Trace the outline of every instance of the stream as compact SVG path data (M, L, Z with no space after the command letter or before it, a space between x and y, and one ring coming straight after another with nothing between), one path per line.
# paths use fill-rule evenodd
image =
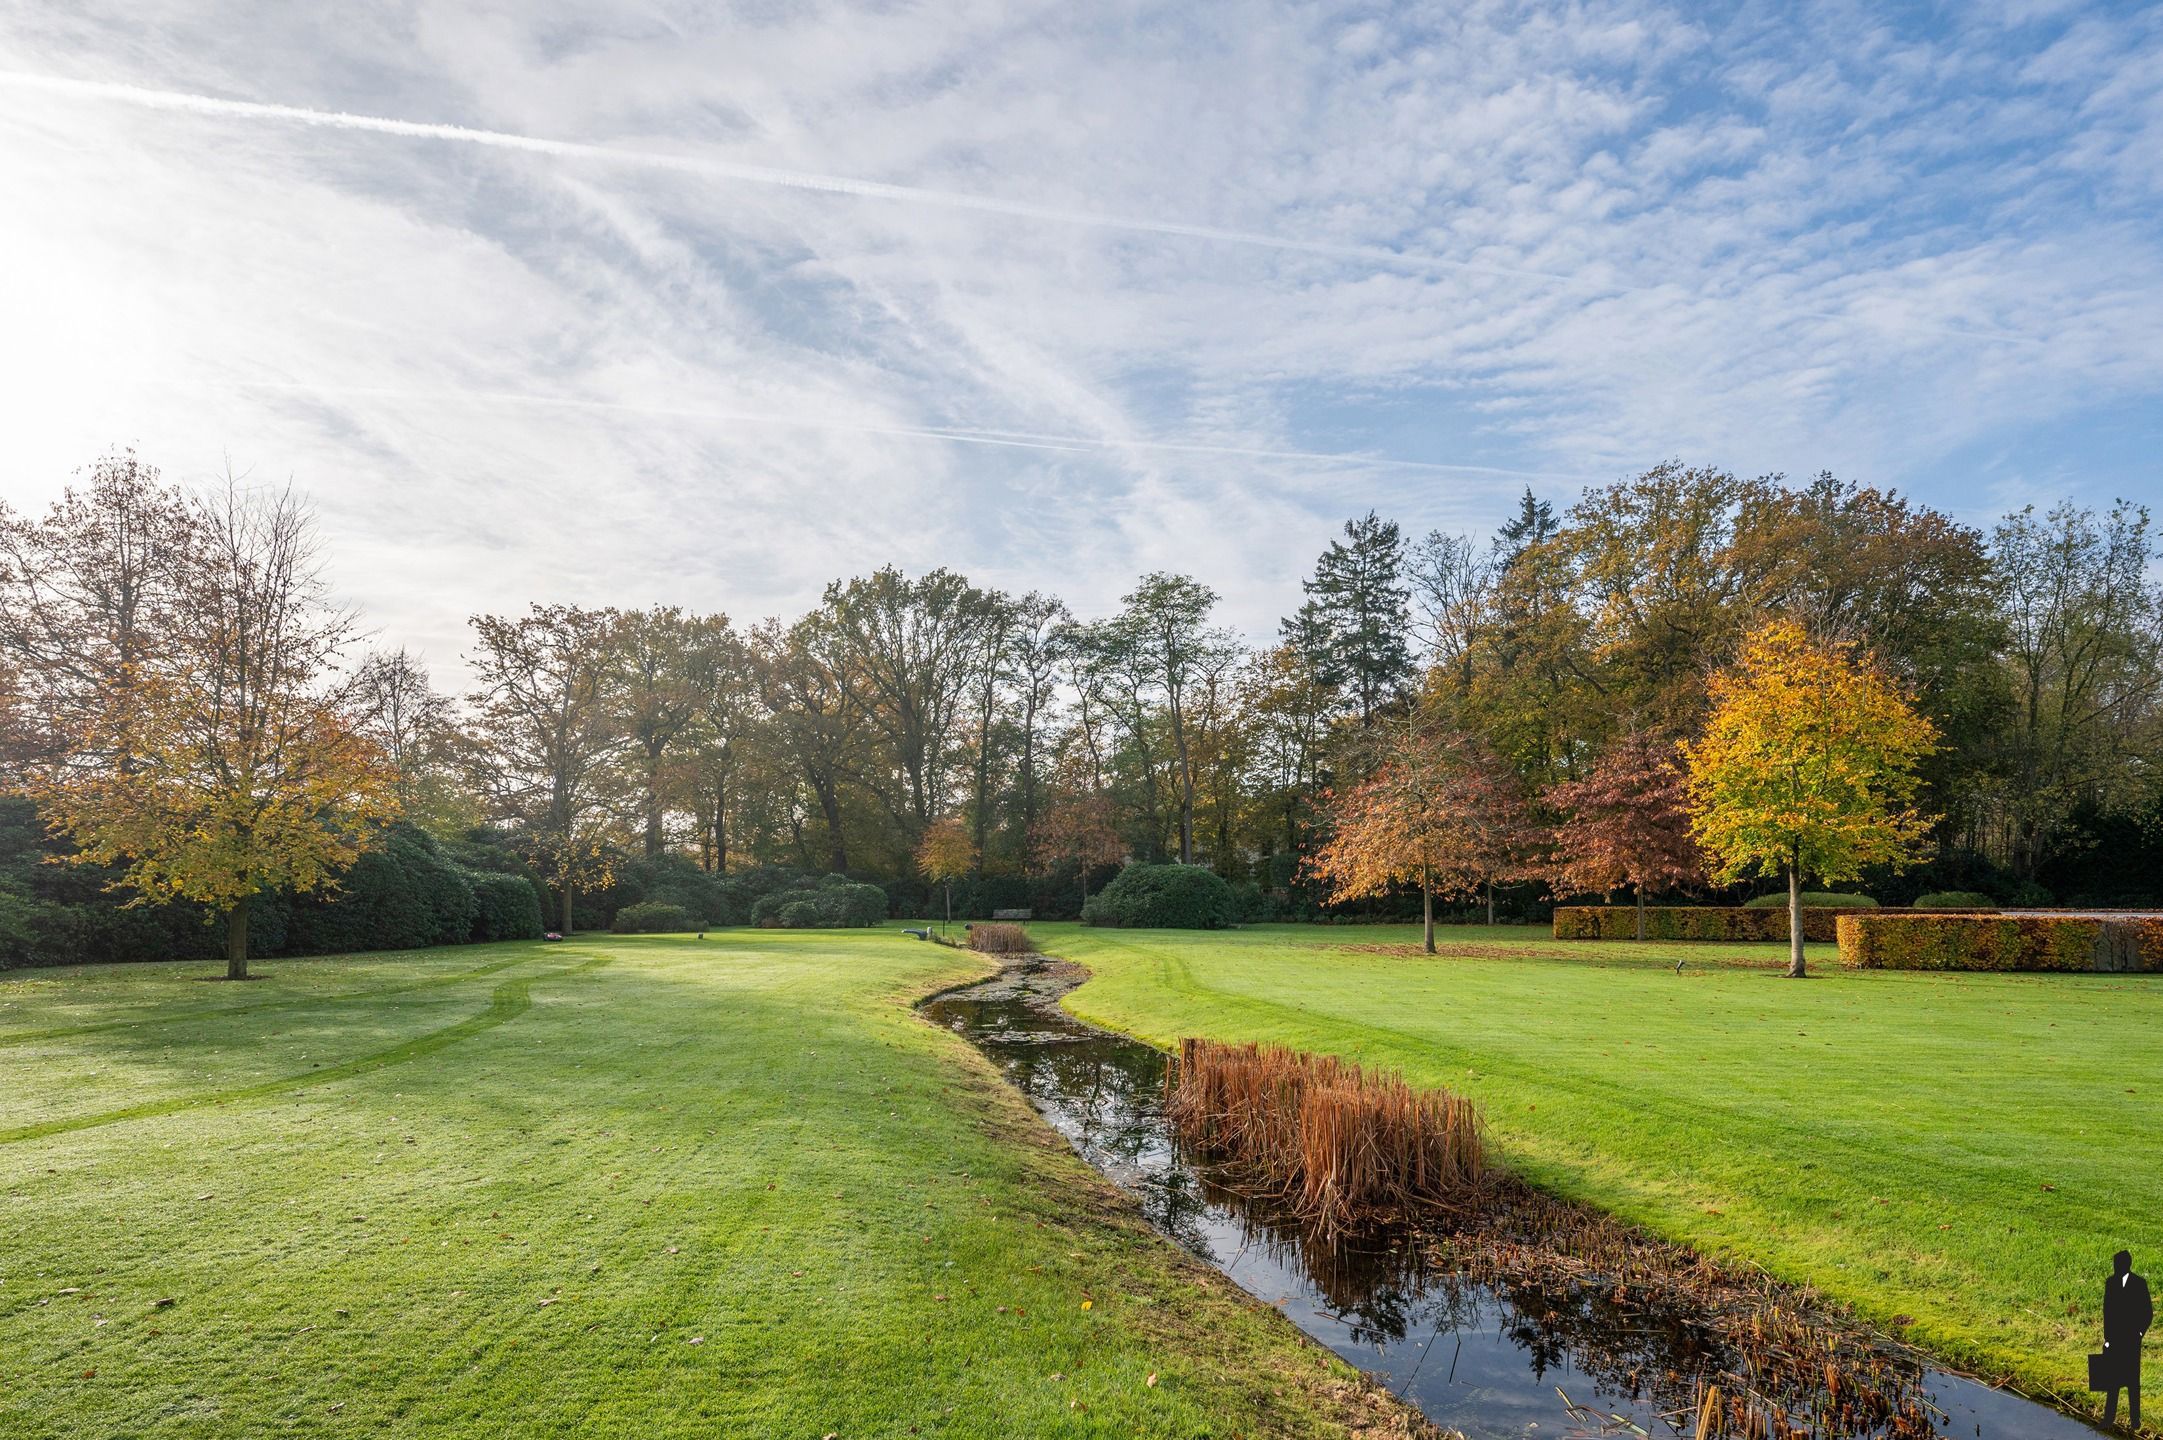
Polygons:
M1057 1007L1079 972L1030 955L980 983L935 996L921 1007L926 1017L975 1043L1087 1161L1136 1198L1152 1225L1437 1423L1473 1439L1692 1434L1671 1382L1660 1396L1640 1376L1694 1377L1718 1367L1698 1329L1613 1310L1597 1287L1563 1282L1534 1292L1491 1288L1433 1267L1410 1235L1328 1243L1265 1206L1224 1190L1182 1152L1162 1107L1166 1056L1139 1041L1080 1022ZM1930 1370L1921 1382L1942 1436L1979 1440L2090 1440L2102 1432L2055 1409L1947 1372Z

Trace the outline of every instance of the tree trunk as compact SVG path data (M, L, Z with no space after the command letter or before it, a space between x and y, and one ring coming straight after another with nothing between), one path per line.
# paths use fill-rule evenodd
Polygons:
M227 912L227 962L226 979L240 981L248 980L249 906L245 899L232 905Z
M1431 882L1429 871L1423 866L1422 875L1423 919L1423 947L1426 954L1432 955L1436 953Z
M950 929L952 921L952 889L950 881L944 885L945 897L945 927Z
M1635 887L1635 939L1641 943L1646 939L1646 909L1644 892L1641 884Z
M1806 971L1800 893L1799 844L1794 848L1788 871L1790 938L1790 965L1786 975L1790 978L1806 978Z
M1485 890L1486 906L1486 922L1490 927L1496 924L1494 888L1491 878L1486 884Z

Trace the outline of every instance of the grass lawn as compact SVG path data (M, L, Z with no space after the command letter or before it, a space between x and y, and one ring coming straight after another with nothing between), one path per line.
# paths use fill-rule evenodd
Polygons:
M1506 1160L1536 1181L1679 1239L1815 1285L1885 1323L1913 1316L1909 1334L1938 1353L2086 1399L2084 1356L2100 1342L2100 1293L2114 1250L2131 1248L2138 1268L2163 1271L2163 978L1841 972L1831 946L1809 947L1818 978L1797 983L1776 975L1785 947L1558 942L1519 927L1444 929L1442 958L1418 957L1416 929L1263 927L1222 934L1102 931L1036 926L1047 948L1086 964L1095 976L1066 1002L1077 1014L1161 1043L1189 1034L1274 1041L1378 1064L1476 1096Z
M962 1041L915 1018L906 1002L983 967L887 929L874 933L759 932L520 945L268 963L254 985L202 984L212 964L17 972L0 983L0 1436L901 1436L1329 1434L1367 1410L1342 1366L1146 1230Z

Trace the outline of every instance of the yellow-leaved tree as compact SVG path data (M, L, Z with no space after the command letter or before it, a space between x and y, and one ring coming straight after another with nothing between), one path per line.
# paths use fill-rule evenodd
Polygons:
M316 558L311 518L292 492L246 492L231 482L195 500L185 552L176 555L171 621L156 650L121 669L79 741L100 763L50 769L31 789L50 826L75 841L77 861L121 866L121 881L149 900L186 899L222 914L227 929L227 978L247 979L249 901L258 892L323 890L357 858L371 830L395 813L394 774L381 752L351 721L336 662L352 636L351 616L331 605Z
M960 819L949 817L932 822L925 830L917 848L915 857L920 871L927 879L944 886L946 923L952 923L951 882L967 875L975 863L976 852L967 827Z
M1789 891L1790 977L1806 975L1799 896L1805 875L1830 883L1857 878L1865 866L1911 863L1933 822L1915 807L1918 763L1936 748L1937 729L1913 707L1903 688L1845 645L1817 643L1792 620L1765 624L1750 636L1734 664L1711 680L1712 713L1702 738L1686 747L1692 833L1726 882L1754 875L1785 875Z

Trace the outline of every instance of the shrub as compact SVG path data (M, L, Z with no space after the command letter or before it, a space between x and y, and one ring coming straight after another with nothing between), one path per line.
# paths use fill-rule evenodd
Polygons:
M1806 892L1800 895L1801 904L1805 909L1878 908L1880 903L1871 897L1828 892ZM1786 909L1790 899L1784 891L1771 894L1755 897L1745 902L1745 909Z
M1989 896L1974 891L1942 891L1921 895L1915 900L1912 908L1919 910L1987 910L1996 908L1995 903Z
M1237 923L1238 905L1231 885L1206 867L1177 864L1130 864L1085 904L1082 919L1092 926L1147 928L1218 929Z
M970 949L984 953L1001 954L1034 954L1036 948L1023 925L1009 922L981 922L972 925L968 931L968 945Z
M644 934L685 932L700 929L703 923L683 906L663 901L643 901L620 909L610 928L617 934Z
M794 899L779 907L776 918L781 928L822 928L828 925L824 910L814 899Z
M508 874L468 871L465 877L472 892L475 904L471 938L476 942L539 939L545 928L538 894L524 877Z
M781 925L793 928L842 928L874 926L887 918L888 893L879 886L853 882L835 874L821 880L761 896L749 911L751 923L767 927ZM786 919L784 913L805 905L811 918Z
M341 878L335 890L293 898L283 946L257 941L258 953L272 953L274 948L296 954L408 949L465 941L472 932L476 904L469 881L427 833L408 823L389 826Z
M1727 906L1649 907L1645 913L1645 934L1648 941L1784 942L1789 938L1786 907ZM1630 940L1635 938L1635 910L1628 906L1557 906L1553 915L1553 936L1561 940ZM1911 914L1915 911L1877 907L1873 901L1869 906L1807 907L1802 914L1805 940L1827 944L1837 939L1835 923L1842 914L1855 914L1860 908L1884 916Z
M1853 968L1916 970L2087 972L2163 970L2163 920L2112 921L2082 916L1911 915L1841 916L1838 924L1841 964Z

